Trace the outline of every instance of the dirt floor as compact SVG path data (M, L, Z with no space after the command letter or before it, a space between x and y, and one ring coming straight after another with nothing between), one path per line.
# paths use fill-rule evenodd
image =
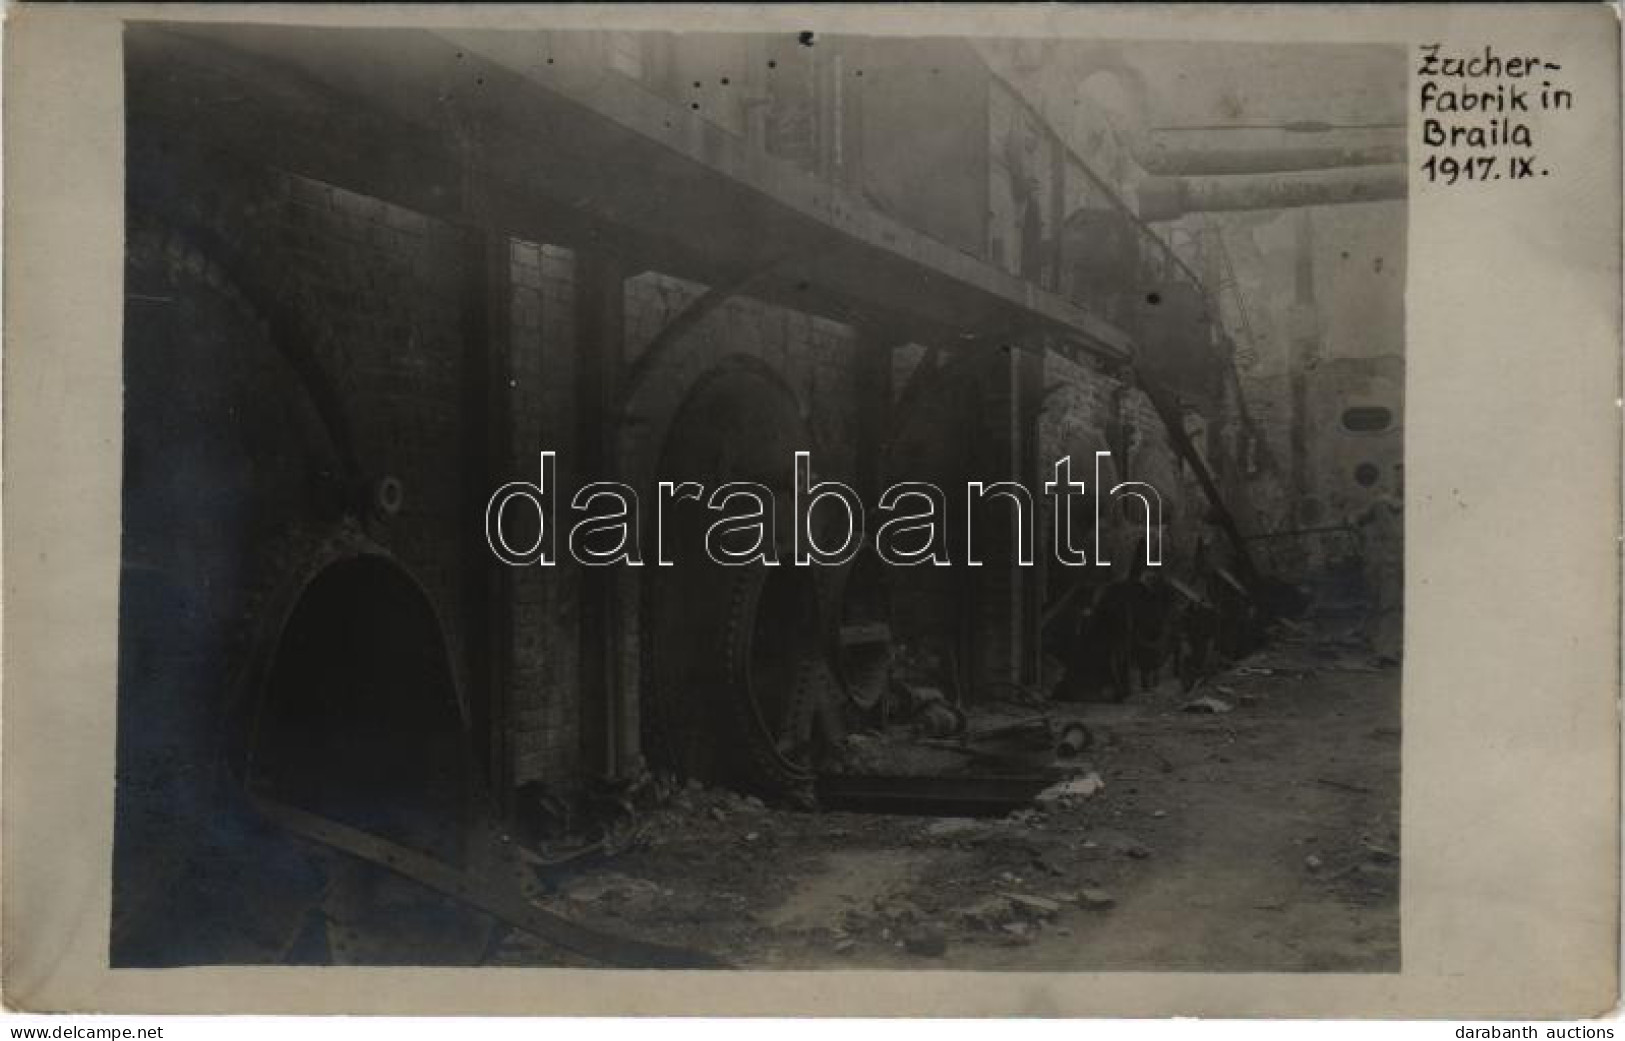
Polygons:
M1229 668L1187 695L1171 680L1120 705L1046 706L1052 717L1085 720L1095 742L1072 767L1074 792L994 819L779 810L729 791L686 788L644 817L640 842L617 856L537 875L532 898L542 907L614 933L701 949L743 968L863 967L1256 971L1397 971L1399 964L1400 673L1346 644L1299 636ZM496 964L561 964L559 952L510 932L494 952ZM1184 706L1197 697L1216 698L1218 711L1190 711Z

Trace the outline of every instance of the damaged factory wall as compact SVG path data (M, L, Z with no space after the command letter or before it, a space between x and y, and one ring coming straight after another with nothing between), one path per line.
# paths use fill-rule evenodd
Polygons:
M579 435L578 256L563 245L496 238L504 255L467 232L334 184L268 170L188 169L144 152L136 141L137 202L187 211L157 216L159 225L207 224L214 240L245 244L256 256L250 277L312 336L308 373L348 438L341 449L372 483L388 480L388 503L374 512L363 535L391 554L428 591L463 679L481 694L467 709L479 742L494 731L511 781L568 787L584 768L581 721L597 701L632 698L626 690L591 689L583 683L580 569L567 559L547 575L524 571L505 576L494 642L468 631L490 610L469 556L479 550L462 524L470 483L489 469L510 479L528 476L542 447L558 451L565 487L582 481L571 469ZM619 421L620 466L630 478L650 476L673 417L705 375L733 357L753 359L790 389L824 477L856 482L862 453L881 454L889 473L960 489L966 480L1020 478L1037 487L1058 455L1112 451L1112 477L1148 480L1162 491L1170 520L1170 563L1183 568L1202 508L1153 408L1123 374L1054 350L1026 377L1013 369L991 381L949 352L931 363L955 374L907 392L918 373L893 378L897 409L882 444L858 444L861 351L878 349L846 325L737 292L660 350ZM987 107L975 135L946 142L990 164L973 208L962 184L911 217L928 231L1041 283L1055 285L1086 248L1062 259L1061 209L1107 212L1113 182L1097 183L1057 143L1038 111L978 65L969 47L910 44L820 50L819 57L758 42L660 39L609 34L607 66L656 92L687 98L699 82L703 117L781 154L793 153L782 125L796 106L751 105L807 75L816 148L806 166L833 177L860 166L877 192L906 178L906 156L877 151L889 108L856 85L866 56L876 56L873 92L891 75L922 74ZM960 643L972 688L990 681L1037 682L1037 616L1062 574L1043 577L995 567L975 583L898 580L897 628L906 638ZM713 288L649 270L625 281L623 367L638 372L648 346ZM643 664L634 577L617 619L621 683L636 688ZM469 264L489 265L502 286L505 329L487 328ZM1127 169L1108 124L1079 113L1071 120L1119 179ZM481 414L487 368L505 374L495 435ZM1076 297L1104 313L1121 303L1084 280ZM463 465L493 435L500 441L487 468ZM1132 544L1112 547L1113 568L1090 572L1091 581L1126 567ZM281 528L320 527L286 504ZM1124 240L1117 249L1135 273L1143 246ZM956 614L965 599L981 604L969 630ZM779 80L763 75L764 57L788 70ZM472 356L489 348L502 358L470 368ZM1131 526L1112 514L1113 538Z
M261 835L246 821L237 782L270 765L260 756L261 685L298 658L305 635L282 626L326 590L345 590L350 631L403 615L402 588L424 597L401 661L423 654L449 683L451 719L479 720L486 709L472 678L482 674L469 631L471 580L484 563L467 527L468 369L463 288L470 258L463 237L439 221L340 188L267 168L244 170L146 136L132 117L125 343L125 450L115 891L111 954L114 965L264 959L253 927L229 936L210 924L245 913L275 917L281 905L275 891L246 898L223 880L200 894L175 884L178 870L222 880L249 876L254 866L300 873L259 846ZM487 750L453 728L452 744L478 756ZM357 493L369 500L358 522L342 518ZM389 730L388 710L378 709L372 725ZM174 921L200 923L176 934ZM366 573L342 570L369 560ZM343 573L365 581L333 583Z
M695 787L754 794L765 812L910 800L907 745L933 742L967 786L907 804L907 812L979 812L1017 796L985 789L980 723L1020 710L1019 744L1082 764L1084 700L1185 707L1197 685L1259 648L1270 618L1296 617L1358 515L1398 492L1403 417L1404 204L1393 202L1141 218L1152 131L1171 119L1243 120L1253 103L1243 56L1213 73L1225 114L1159 109L1178 64L1153 45L1011 43L615 33L385 35L250 27L131 30L124 511L114 964L380 960L346 941L345 849L284 842L289 807L443 859L459 879L478 876L495 834L548 863L599 855L647 804ZM838 567L788 565L794 452L811 453L815 479L852 485L876 526L878 492L898 482L930 482L946 494L949 566L886 567L870 545ZM759 482L775 494L779 565L724 566L700 549L719 513L696 501L660 503L660 482ZM639 563L589 566L567 544L582 486L622 482L636 492ZM554 538L552 566L512 566L487 542L493 491L538 478L541 453L553 453L550 500L502 534ZM1081 566L1054 559L1059 508L1042 490L1064 456L1088 491L1070 503ZM972 498L971 483L1017 482L1032 493L1032 561L1022 564L1010 497ZM1148 510L1105 494L1120 481L1146 482L1160 499L1160 567L1145 564ZM339 946L305 950L301 932Z
M204 473L173 475L153 488L152 508L176 511L151 520L153 531L127 528L127 538L151 537L157 559L196 558L203 569L226 567L225 574L288 579L263 563L273 548L290 556L278 564L297 571L302 551L301 532L322 515L327 484L339 482L348 456L375 482L391 477L399 484L399 500L381 504L366 535L388 549L430 593L444 621L448 641L461 655L468 641L458 619L467 571L479 564L462 521L460 452L468 432L458 404L466 377L461 289L465 256L455 231L403 208L274 169L261 171L250 181L148 157L139 166L155 178L132 193L132 216L153 248L134 252L131 282L177 277L178 264L193 281L138 301L138 326L146 308L191 311L222 291L245 300L245 320L270 332L270 343L238 349L273 353L265 364L295 375L297 397L314 403L323 420L320 450L298 448L296 430L277 430L263 410L248 407L253 387L197 386L199 411L239 416L232 435L256 451L229 486L250 494L258 530L280 532L285 548L215 530L225 503L204 497L194 509L180 509L212 486ZM174 460L188 457L197 447L179 443L180 423L159 428L155 444L137 443L138 494ZM186 356L200 347L183 335L128 352L127 365L142 372L168 361L178 372L210 361ZM269 469L284 469L318 493L261 501L252 482ZM131 382L131 410L149 408L145 381ZM220 597L246 593L221 582ZM141 503L129 520L148 521ZM198 271L215 273L200 286Z
M1249 410L1264 438L1263 466L1254 467L1247 481L1253 531L1283 535L1263 541L1261 552L1280 574L1303 578L1338 567L1359 550L1358 518L1381 498L1403 495L1404 353L1405 204L1388 202L1307 208L1301 211L1205 215L1201 220L1217 235L1232 270L1223 296L1225 320L1238 342L1238 372Z
M535 479L540 451L557 452L559 492L596 480L623 480L648 494L672 462L714 477L812 452L818 476L874 490L877 482L929 481L949 491L951 517L965 517L966 482L1014 480L1039 490L1065 454L1094 494L1094 453L1112 453L1103 479L1148 481L1162 495L1165 575L1190 580L1200 545L1215 546L1206 501L1133 360L1080 335L1034 334L1005 310L972 332L907 318L907 310L856 313L829 287L775 277L774 260L708 283L670 273L684 251L630 234L606 248L566 205L519 206L525 238L465 183L465 202L446 202L457 176L475 184L480 164L384 182L287 172L262 153L192 140L186 107L195 83L154 81L156 61L134 81L130 147L131 274L121 730L120 886L148 886L174 868L153 859L179 825L214 813L165 764L205 755L247 776L260 680L289 654L282 628L309 582L334 563L369 561L340 591L379 625L411 615L415 655L444 646L457 717L502 806L567 807L600 783L633 781L661 754L670 692L697 681L673 664L764 633L821 652L828 617L851 610L857 637L886 641L881 651L841 649L826 688L775 661L768 680L839 703L858 682L861 653L968 705L1017 689L1050 691L1077 661L1065 648L1102 589L1133 574L1145 522L1132 508L1103 511L1105 567L1016 566L1009 504L988 500L973 513L982 567L891 569L876 581L840 571L772 580L734 574L676 594L640 568L605 576L560 553L557 567L505 569L490 558L477 520L498 483ZM1071 126L1108 161L1101 178L1034 107L959 45L790 46L760 41L664 40L608 34L604 68L654 96L695 108L707 124L828 183L870 191L893 217L983 263L995 288L1014 275L1133 330L1173 267L1115 196L1131 173L1110 121L1073 116ZM965 126L903 147L881 147L936 81L983 106ZM1171 408L1230 491L1232 417L1211 402L1173 398ZM901 188L951 162L966 172L915 198ZM1034 541L1043 562L1053 541L1054 513L1040 494ZM145 937L162 914L132 897L119 905L147 923L118 933ZM1082 509L1075 540L1092 548L1093 509ZM401 590L421 591L425 611L402 607ZM861 88L864 54L884 58ZM184 590L149 588L160 573ZM879 97L899 77L910 89ZM682 771L681 755L654 764Z

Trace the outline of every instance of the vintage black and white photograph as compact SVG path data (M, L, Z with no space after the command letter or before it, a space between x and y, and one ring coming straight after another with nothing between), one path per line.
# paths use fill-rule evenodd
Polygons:
M263 965L1399 973L1409 53L1398 44L935 35L914 33L445 29L132 22L123 29L125 228L116 782L107 955L112 968Z

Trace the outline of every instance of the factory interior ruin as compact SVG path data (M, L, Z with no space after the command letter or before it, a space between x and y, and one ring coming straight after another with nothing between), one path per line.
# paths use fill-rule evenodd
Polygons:
M596 31L396 30L132 22L126 30L125 432L112 965L327 964L1390 972L1398 967L1407 137L1404 52L1371 46ZM870 502L899 481L931 483L977 531L976 567L951 527L948 566L893 566L866 544L837 567L725 566L693 554L668 567L516 566L494 557L483 525L493 490L535 477L539 452L555 452L562 486L619 481L652 505L659 482L751 482L788 496L795 452ZM971 482L1042 485L1065 456L1089 482L1150 484L1162 508L1034 509L1038 553L1022 561L1009 503L968 493ZM710 518L698 503L672 503L662 538L698 543ZM1058 523L1092 556L1088 567L1057 562Z

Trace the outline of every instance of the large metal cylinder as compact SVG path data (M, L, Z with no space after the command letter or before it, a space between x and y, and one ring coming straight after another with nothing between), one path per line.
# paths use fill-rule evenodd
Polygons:
M1407 152L1403 130L1396 129L1281 128L1171 129L1152 131L1135 159L1150 174L1187 176L1280 173L1403 163Z
M1147 221L1173 220L1187 213L1264 210L1402 199L1407 193L1407 170L1402 164L1282 174L1197 177L1153 177L1141 182L1138 191L1141 218Z

